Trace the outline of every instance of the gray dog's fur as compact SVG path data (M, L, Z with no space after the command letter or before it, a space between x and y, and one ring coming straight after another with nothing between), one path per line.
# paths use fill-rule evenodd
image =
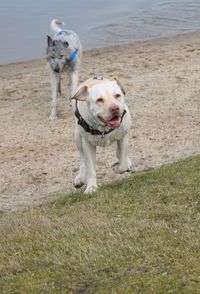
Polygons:
M50 68L51 76L52 99L52 103L50 119L55 120L57 116L56 103L57 97L61 92L61 74L64 72L68 73L69 83L69 94L70 100L78 85L78 75L82 53L82 49L79 37L76 33L70 30L64 30L59 27L65 24L55 19L51 21L50 28L55 33L54 37L47 36L47 51L46 49L47 56L47 60ZM72 57L73 53L76 55Z

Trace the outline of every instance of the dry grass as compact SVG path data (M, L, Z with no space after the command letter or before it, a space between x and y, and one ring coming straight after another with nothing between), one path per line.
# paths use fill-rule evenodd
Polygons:
M200 156L165 167L158 170L133 176L127 179L102 188L99 192L87 197L79 193L64 196L52 203L21 212L2 214L0 220L0 260L0 293L145 293L199 293L200 287L200 261L199 257L200 217Z

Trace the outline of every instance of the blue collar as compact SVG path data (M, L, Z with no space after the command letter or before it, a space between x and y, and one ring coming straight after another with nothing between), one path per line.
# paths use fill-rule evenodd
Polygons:
M68 62L71 62L77 57L78 53L78 49L75 49L75 51L73 51L68 60L70 61Z
M55 36L60 35L63 33L65 33L69 34L69 30L65 29L61 30L55 34Z

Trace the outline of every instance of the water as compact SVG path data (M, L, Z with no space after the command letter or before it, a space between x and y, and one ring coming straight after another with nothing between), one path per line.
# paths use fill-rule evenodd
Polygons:
M0 64L27 60L44 57L46 45L46 35L50 33L49 26L51 19L56 18L65 21L67 28L72 29L78 33L81 39L84 50L102 47L107 47L111 45L129 43L135 41L143 40L182 33L200 30L200 0L123 0L78 0L74 1L70 0L42 0L38 1L26 0L8 0L0 2Z

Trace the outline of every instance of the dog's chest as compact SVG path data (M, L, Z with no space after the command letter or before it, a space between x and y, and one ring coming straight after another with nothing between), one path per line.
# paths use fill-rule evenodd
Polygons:
M110 145L114 143L116 141L121 140L124 135L124 130L123 130L119 128L108 134L103 136L104 135L97 135L85 134L87 137L87 139L92 145L97 146L105 147Z

